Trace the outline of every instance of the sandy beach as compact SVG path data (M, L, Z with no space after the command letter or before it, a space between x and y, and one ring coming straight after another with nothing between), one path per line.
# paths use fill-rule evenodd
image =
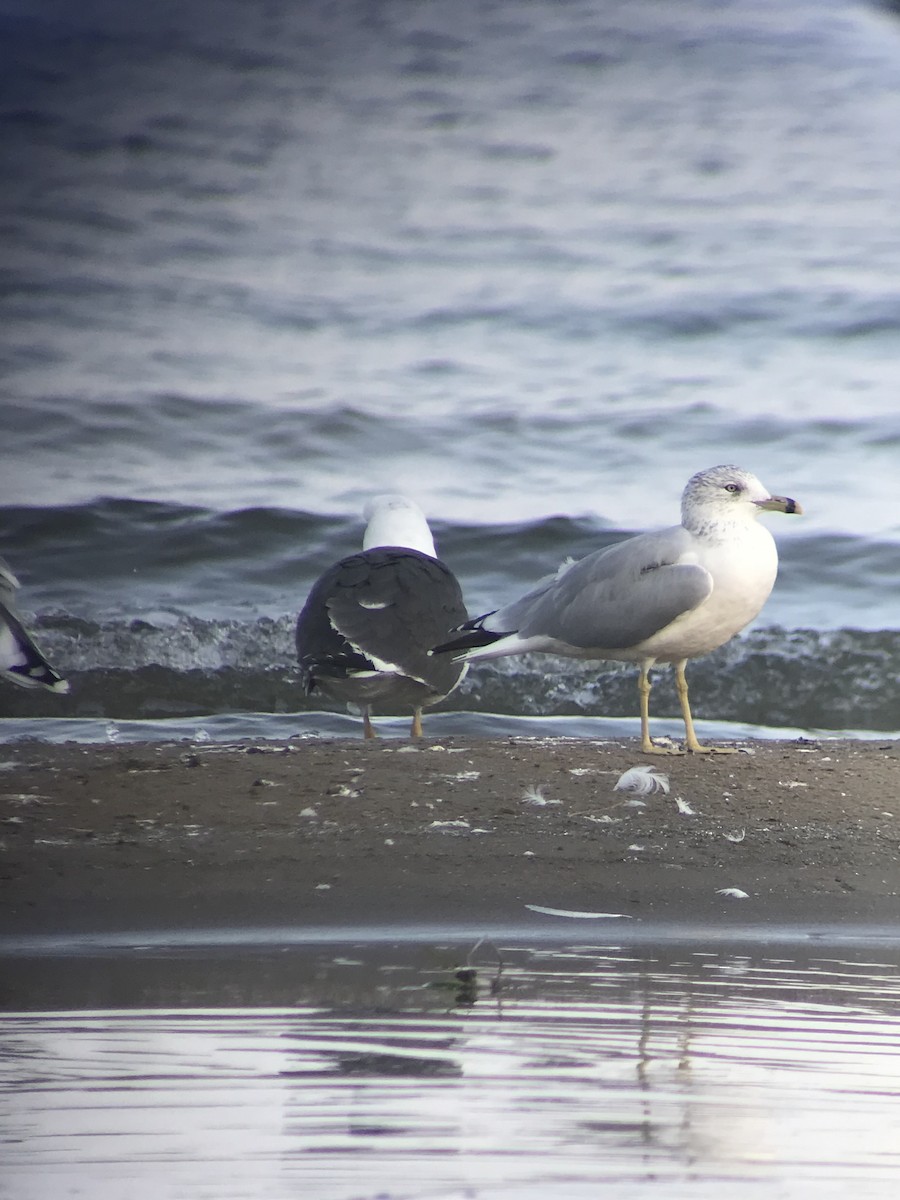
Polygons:
M3 749L1 783L0 932L5 934L268 925L324 927L512 922L535 918L532 906L611 913L657 922L892 923L898 916L900 829L899 748L896 742L746 743L740 754L644 759L634 743L526 739L411 742L363 739L227 745L149 744L123 746L16 744ZM614 789L624 770L643 763L667 775L670 790L644 794Z

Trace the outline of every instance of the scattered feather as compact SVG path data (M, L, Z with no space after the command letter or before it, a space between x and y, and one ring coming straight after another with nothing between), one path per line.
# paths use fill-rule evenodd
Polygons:
M622 803L622 807L642 808L647 808L646 802L638 799L630 799Z
M809 783L798 781L778 781L778 786L790 789L801 788L805 788L809 786Z
M627 849L630 851L642 851L646 849L646 847L638 844L629 845Z
M746 831L743 827L739 833L731 834L724 834L725 839L733 843L740 843L745 839Z
M544 806L554 804L560 804L560 800L551 800L546 797L542 788L528 785L525 789L521 798L523 802L537 806Z
M584 819L597 823L610 824L617 823L621 823L625 818L615 818L607 814L599 816L587 815Z
M464 782L477 780L482 772L474 770L468 771L461 771L454 774L446 774L441 777L451 782L456 781Z
M683 815L695 815L695 812L687 801L686 801L681 797L676 797L675 800L679 813Z
M620 777L615 785L613 790L631 791L641 795L650 794L659 791L668 794L670 787L668 776L659 771L653 765L640 765L628 769Z
M468 821L464 819L457 819L455 820L434 821L430 823L429 828L435 829L440 828L462 828L469 829L470 825Z
M552 916L582 919L633 919L628 914L584 911L580 910L567 910L526 903L525 907L530 910L542 914Z
M727 888L717 889L716 894L726 897L738 899L744 899L749 898L749 894L741 889L736 887L729 887Z
M577 777L596 773L597 769L595 768L569 768L569 773Z

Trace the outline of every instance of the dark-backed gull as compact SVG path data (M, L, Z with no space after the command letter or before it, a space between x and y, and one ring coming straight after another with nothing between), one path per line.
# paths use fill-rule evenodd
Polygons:
M468 618L459 584L450 570L437 558L433 539L424 515L414 502L400 494L375 497L365 508L367 524L362 551L342 559L324 573L314 585L299 616L296 629L296 643L302 683L308 695L317 690L332 699L353 705L362 711L365 737L376 736L370 717L374 706L412 709L412 737L422 736L421 709L442 699L462 680L466 664L431 656L428 650Z

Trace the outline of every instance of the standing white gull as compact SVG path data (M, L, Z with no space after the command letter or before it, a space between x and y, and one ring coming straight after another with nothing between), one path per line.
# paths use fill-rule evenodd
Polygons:
M343 558L317 580L297 621L296 643L302 683L308 695L317 689L332 699L355 705L362 710L365 737L375 737L370 711L376 703L412 709L411 737L422 736L421 709L444 698L462 679L467 665L430 656L429 649L468 618L460 587L452 572L437 558L434 542L424 514L414 502L402 495L387 495L374 498L365 508L367 523L362 552Z
M23 625L15 604L15 592L20 583L4 559L0 558L0 676L26 688L44 687L53 692L66 693L69 689L69 683L54 670L39 650Z
M685 728L685 750L704 752L695 735L684 670L688 660L707 653L728 641L760 612L773 587L777 572L777 551L771 533L755 520L761 511L803 512L793 499L771 495L755 476L734 466L718 466L694 475L683 490L681 525L635 536L563 567L520 599L460 627L460 636L435 647L434 654L460 650L459 658L472 661L536 651L584 659L607 659L640 663L639 684L642 752L668 753L652 743L649 731L650 669L658 662L675 664L676 682Z

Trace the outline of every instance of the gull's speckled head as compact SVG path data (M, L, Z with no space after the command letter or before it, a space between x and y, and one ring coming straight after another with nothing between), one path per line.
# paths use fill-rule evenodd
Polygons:
M697 473L687 483L682 498L682 523L689 528L714 520L751 518L761 511L778 511L797 514L802 513L802 507L792 498L771 494L754 474L733 465L721 465Z

